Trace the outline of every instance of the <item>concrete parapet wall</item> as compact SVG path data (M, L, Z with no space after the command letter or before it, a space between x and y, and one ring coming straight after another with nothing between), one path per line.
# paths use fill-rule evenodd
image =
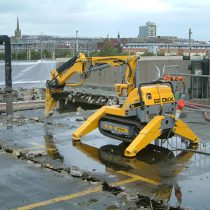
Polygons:
M172 57L155 57L153 58L149 57L145 57L141 58L138 62L136 73L136 82L137 84L141 82L148 82L154 80L158 79L157 78L158 72L157 74L156 66L161 70L162 70L164 66L174 65L178 65L180 74L181 73L189 73L188 68L190 61L188 60L182 60L182 57L179 57L176 56ZM122 81L124 70L126 68L120 67L117 67L113 68L108 68L101 71L95 72L92 73L90 77L86 80L85 85L93 87L100 88L114 89L114 84L117 83L121 83ZM59 62L58 65L60 65ZM189 84L186 85L189 86Z
M179 59L181 60L141 60L138 62L137 75L136 74L137 83L142 82L149 82L149 81L157 79L158 77L157 78L158 73L156 69L156 65L162 72L163 67L165 66L178 65L179 72L182 73L189 73L188 71L188 67L190 63L191 62L187 60L183 60ZM175 70L174 68L170 70L170 73L172 73L172 71L176 71Z

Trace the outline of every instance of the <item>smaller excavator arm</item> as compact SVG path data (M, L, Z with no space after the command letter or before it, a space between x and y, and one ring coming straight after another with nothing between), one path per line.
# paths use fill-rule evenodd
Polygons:
M56 101L58 97L53 97L53 95L58 95L62 93L65 86L73 87L82 85L86 79L90 76L91 72L92 72L112 67L127 65L124 80L122 84L115 84L115 88L118 96L123 96L123 90L126 90L127 96L131 92L134 86L134 81L136 64L138 57L136 56L117 56L95 57L86 57L83 53L79 53L79 54L68 61L58 68L51 71L51 80L47 80L46 85L45 108L45 115L47 116L52 112L56 105ZM67 80L73 77L74 74L79 74L81 79L78 83L67 83Z

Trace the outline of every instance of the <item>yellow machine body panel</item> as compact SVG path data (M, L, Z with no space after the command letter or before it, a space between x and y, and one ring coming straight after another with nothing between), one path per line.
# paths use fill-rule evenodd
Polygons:
M151 86L146 86L141 88L142 99L143 99L145 107L146 106L148 106L160 104L175 103L175 99L172 91L170 87L166 85L155 85ZM133 109L140 105L139 102L140 102L139 97L138 88L134 88L127 98L122 108L125 111L129 109Z
M153 86L145 86L141 88L142 95L143 101L144 101L146 106L148 106L158 104L162 104L175 102L174 96L170 86L164 85L155 85Z

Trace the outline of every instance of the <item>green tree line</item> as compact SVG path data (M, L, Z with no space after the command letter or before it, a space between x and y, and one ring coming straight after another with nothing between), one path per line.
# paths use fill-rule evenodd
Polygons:
M109 56L122 55L135 54L133 53L123 52L122 47L119 42L117 45L113 46L113 43L108 39L106 39L102 44L100 50L94 51L85 52L86 56L91 56L89 57L98 56ZM73 57L74 53L72 50L62 49L55 49L55 57L59 57L68 58ZM28 59L26 50L25 52L20 52L12 53L11 56L12 60L26 60ZM41 52L39 51L31 50L31 54L30 59L32 60L36 60L41 59ZM42 52L42 58L48 59L52 59L53 57L53 52L51 52L46 49L45 48ZM154 56L154 54L150 52L146 52L141 56ZM0 60L4 60L4 53L0 53ZM163 54L156 54L159 56L163 56Z

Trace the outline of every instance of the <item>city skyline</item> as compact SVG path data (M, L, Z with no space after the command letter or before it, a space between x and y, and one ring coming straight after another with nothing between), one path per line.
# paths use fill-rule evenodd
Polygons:
M148 21L156 22L157 28L157 35L164 36L175 36L187 39L189 27L192 29L192 39L199 40L210 41L210 26L204 22L209 22L210 18L208 15L210 11L210 0L204 0L201 2L194 1L168 0L150 0L146 1L134 0L103 0L99 1L95 0L79 0L75 2L64 0L62 2L50 0L43 1L17 0L10 0L8 1L0 0L0 34L7 34L10 36L14 36L14 31L16 27L16 23L17 15L19 18L20 26L23 35L38 35L42 33L49 35L74 37L77 30L79 37L106 37L108 33L109 37L117 37L118 31L121 37L137 37L139 26L143 25Z

